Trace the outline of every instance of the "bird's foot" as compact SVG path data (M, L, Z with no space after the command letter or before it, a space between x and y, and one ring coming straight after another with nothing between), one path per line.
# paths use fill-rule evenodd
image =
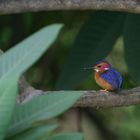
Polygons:
M101 92L108 95L109 91L106 89L102 90L101 88L100 92Z

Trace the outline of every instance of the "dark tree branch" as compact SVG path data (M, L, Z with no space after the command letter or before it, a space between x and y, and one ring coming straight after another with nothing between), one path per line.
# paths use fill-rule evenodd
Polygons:
M76 103L76 106L81 107L93 107L98 109L99 108L104 108L115 107L126 106L140 104L140 87L136 87L138 88L134 88L129 90L123 90L118 93L113 92L111 93L105 94L101 92L97 91L82 91L85 93L81 99Z
M43 94L44 93L40 90L37 90L31 86L29 84L26 80L24 76L22 76L19 81L19 93L17 98L17 102L19 103L24 102L26 102L32 99L33 97L38 96Z
M39 11L58 10L93 10L91 9L98 10L107 10L120 11L124 11L136 13L140 13L140 4L139 0L0 0L0 14L10 14L15 13L32 12Z
M83 92L84 94L77 102L75 105L75 107L91 107L96 109L103 108L118 107L122 106L126 106L140 104L140 87L139 87L128 90L123 90L118 93L109 92L106 94L99 91L77 91L77 93L79 92ZM27 88L26 90L27 94L20 93L21 97L23 95L27 95L22 101L23 103L27 101L28 101L35 96L41 95L44 96L44 94L49 94L49 93L53 94L53 91L49 92L51 91L44 92L40 90L37 90L33 89L30 91L29 92ZM61 91L58 91L58 95L59 94Z

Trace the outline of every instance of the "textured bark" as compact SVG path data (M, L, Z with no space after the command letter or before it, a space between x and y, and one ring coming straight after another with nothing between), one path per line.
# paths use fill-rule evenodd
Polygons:
M140 4L139 0L0 0L0 14L8 14L15 13L32 12L39 11L58 10L93 10L91 9L98 10L107 10L120 11L124 11L136 13L140 13Z
M129 90L123 90L118 93L109 93L109 92L106 94L102 92L96 91L82 91L84 92L84 96L78 101L77 100L76 106L81 107L93 107L97 109L102 108L116 107L125 106L140 104L140 87L136 87L138 88L134 88Z
M85 93L84 94L77 102L74 107L91 107L96 109L103 108L118 107L122 106L126 106L140 104L140 87L139 87L128 90L123 90L117 93L113 92L104 93L99 91L79 91L81 92ZM28 89L24 90L29 94L26 94L27 96L23 99L21 103L25 103L25 102L30 100L32 98L37 95L42 95L43 97L44 93L44 92L40 90L35 90L28 91ZM48 91L44 94L50 93L53 94L53 92ZM19 94L22 95L26 95L22 93L21 93ZM59 91L57 91L58 93L59 95ZM39 94L35 94L38 93L39 91ZM77 93L79 92L78 90Z
M26 80L24 76L21 76L20 80L19 78L19 93L17 99L17 101L18 103L30 101L33 97L38 96L43 94L44 93L40 90L38 90L34 88L31 86L30 85Z

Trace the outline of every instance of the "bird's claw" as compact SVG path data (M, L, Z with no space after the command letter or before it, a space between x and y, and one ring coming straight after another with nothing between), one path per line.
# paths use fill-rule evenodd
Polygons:
M101 88L100 92L101 92L108 95L109 91L106 89L102 90Z

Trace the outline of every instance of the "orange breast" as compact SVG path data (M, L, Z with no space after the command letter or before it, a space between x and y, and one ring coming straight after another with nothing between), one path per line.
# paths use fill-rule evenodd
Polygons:
M106 81L102 78L101 78L99 73L97 71L95 74L95 79L97 84L104 89L111 90L113 90L112 86Z

